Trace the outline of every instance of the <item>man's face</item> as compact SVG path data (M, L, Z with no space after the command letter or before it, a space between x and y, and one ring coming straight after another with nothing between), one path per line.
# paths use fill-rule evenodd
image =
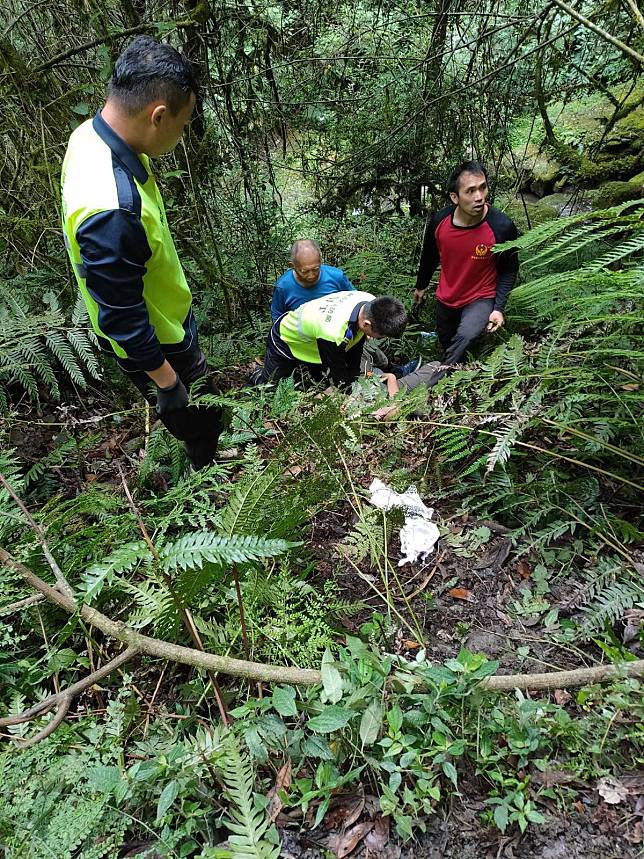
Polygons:
M451 201L460 208L466 214L473 217L483 214L485 203L489 193L487 181L484 175L467 172L465 172L460 175L458 182L458 188L456 193L450 193Z
M321 258L318 252L313 249L304 249L299 254L293 265L298 280L303 286L310 287L314 286L319 281L321 270Z
M192 92L189 101L181 108L177 114L173 115L168 105L164 104L157 105L151 115L150 140L145 152L151 157L159 157L172 151L180 140L186 126L190 120L194 111L196 99Z

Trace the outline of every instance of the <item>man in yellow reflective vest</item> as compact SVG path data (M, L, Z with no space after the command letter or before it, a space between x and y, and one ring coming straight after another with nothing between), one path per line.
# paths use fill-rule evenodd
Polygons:
M288 377L305 369L314 381L320 381L327 372L336 386L347 389L360 374L360 364L365 338L400 337L406 326L407 314L401 300L387 296L377 298L370 293L353 290L332 293L306 303L282 315L274 322L268 337L264 366L257 382L264 383Z
M167 429L184 443L193 467L200 468L213 461L222 424L221 411L217 406L189 406L188 387L202 378L200 392L215 393L198 340L190 291L169 230L164 206L148 160L173 151L194 111L199 87L190 63L172 47L145 36L133 40L116 61L104 108L77 128L70 138L62 169L63 226L65 242L75 276L101 349L112 356L132 383L156 408Z

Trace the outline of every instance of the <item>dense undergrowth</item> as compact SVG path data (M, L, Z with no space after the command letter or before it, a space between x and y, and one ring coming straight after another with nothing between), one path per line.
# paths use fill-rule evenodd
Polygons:
M57 733L30 749L8 748L0 754L0 840L11 857L113 856L150 847L167 856L277 856L279 835L270 820L321 826L334 796L366 784L403 839L413 837L448 797L478 796L482 823L522 830L574 797L577 782L628 770L643 756L641 686L628 677L563 695L490 693L477 686L499 663L453 640L451 657L440 666L430 656L438 591L414 599L394 558L399 521L368 506L365 489L376 476L400 490L413 482L438 510L442 550L470 571L485 550L496 548L492 527L503 528L513 565L527 573L508 606L515 622L529 621L563 656L565 667L635 659L644 600L637 519L641 441L642 208L637 203L545 224L519 239L525 281L512 293L508 331L486 346L477 360L443 380L430 396L400 397L398 415L384 424L372 415L385 396L366 387L347 409L339 396L318 397L284 382L276 389L230 391L221 398L233 413L222 447L237 454L197 474L188 472L181 448L158 427L149 432L143 407L106 410L96 398L89 425L51 405L52 375L79 384L80 365L97 372L84 340L68 334L73 361L60 345L61 318L49 315L25 324L20 353L3 348L3 372L14 380L3 432L2 473L30 508L78 599L149 635L189 645L181 614L189 610L206 650L255 661L322 668L322 684L311 688L219 680L234 725L222 728L207 673L141 658L81 696ZM79 678L114 655L114 643L45 602L0 616L2 715L14 714ZM396 243L353 234L347 271L377 291L407 294L410 276L396 260ZM7 492L1 492L0 543L33 572L52 581L41 546ZM15 432L24 416L18 384L62 424L35 454ZM17 573L3 569L3 604L13 604L32 595ZM18 744L48 724L49 715L6 729ZM431 350L413 326L402 348ZM220 341L211 358L222 368L228 359L228 346ZM23 318L26 307L6 302L4 319ZM248 329L248 356L260 348L258 330ZM329 516L341 516L342 529L319 532ZM125 498L123 482L134 495L136 512ZM347 581L365 584L359 599ZM276 776L281 789L266 806ZM141 537L139 516L154 547Z

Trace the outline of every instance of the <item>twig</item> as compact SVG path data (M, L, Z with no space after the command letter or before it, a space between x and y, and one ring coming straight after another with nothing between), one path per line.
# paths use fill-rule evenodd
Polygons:
M45 556L55 576L60 591L71 599L74 599L74 592L51 553L47 542L44 533L24 504L14 491L4 475L0 472L0 482L26 517L42 548Z
M80 616L108 636L127 643L141 652L151 656L197 667L219 671L230 675L252 680L308 686L317 685L321 682L321 673L316 670L271 665L240 660L185 647L142 635L121 622L116 622L87 604L78 608L75 602L38 577L0 547L0 564L12 568L50 601L71 613L79 611ZM491 691L510 691L516 689L551 689L606 682L612 679L626 676L636 678L644 678L644 659L608 665L544 674L495 675L481 681L480 688Z
M240 617L242 637L243 646L245 658L248 660L250 655L250 651L245 618L245 614L242 595L237 567L234 562L232 565L232 570L237 596Z
M200 650L205 651L202 641L189 608L182 601L176 591L170 577L162 567L158 553L148 533L140 513L129 490L123 470L119 464L118 469L126 497L131 510L136 518L138 526L155 562L156 568L170 594L181 617L185 627L196 648ZM214 674L209 673L209 678L213 686L213 690L223 723L228 726L230 722L221 691Z
M67 698L71 700L77 697L83 692L112 673L133 658L138 652L136 648L130 646L120 654L97 670L64 690L48 697L19 714L0 719L0 728L30 721L43 715Z
M40 73L52 67L68 58L84 51L105 43L115 41L119 39L147 32L156 28L158 22L145 23L118 32L105 35L64 51L56 55L46 62L37 66L30 70L34 74ZM193 25L196 22L192 20L185 20L176 22L163 22L164 24L170 23L177 29L185 28Z
M429 582L433 577L437 569L439 564L443 557L445 553L444 549L439 555L431 571L425 578L421 584L414 592L409 595L408 599L410 600L414 598L420 594L425 588Z
M71 703L72 698L68 696L63 698L56 714L52 720L38 733L26 740L20 738L16 738L21 744L21 748L29 748L54 733L55 731L65 719Z
M0 608L0 616L8 615L19 611L41 602L46 598L41 594L37 594L7 605Z

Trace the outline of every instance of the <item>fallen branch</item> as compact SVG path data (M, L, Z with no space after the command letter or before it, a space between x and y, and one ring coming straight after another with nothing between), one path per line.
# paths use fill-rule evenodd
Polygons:
M103 679L132 659L138 652L135 648L129 646L126 650L91 674L62 691L46 698L19 714L11 716L0 718L0 728L28 722L45 714L54 707L68 698L70 702L84 691Z
M251 680L309 686L321 683L321 674L318 670L270 665L241 660L201 651L142 635L121 622L115 622L97 610L87 605L78 606L76 602L43 581L4 550L0 548L0 564L13 569L49 600L70 613L78 611L82 619L108 636L124 642L143 654ZM542 674L496 675L483 680L479 687L491 691L501 691L538 689L542 690L576 686L603 682L620 677L644 678L644 659L610 665Z
M29 748L52 734L60 725L65 718L69 709L72 699L66 696L61 702L57 712L53 719L39 732L33 736L25 740L21 738L15 738L22 743L20 748Z
M634 661L556 672L537 674L494 675L483 680L479 686L490 691L511 691L515 689L526 690L546 690L580 686L606 682L621 677L627 677L640 678L644 677L644 660L634 660Z
M45 537L44 533L24 504L18 496L4 475L0 473L0 482L26 517L42 548L45 556L55 576L60 591L68 597L73 599L73 590L67 581L58 564L52 555Z
M75 600L64 595L38 577L4 550L0 548L0 564L15 570L30 584L50 601L72 614L78 612L81 618L107 635L125 643L150 656L169 660L250 680L259 680L271 683L290 683L298 685L314 685L320 682L320 672L315 670L269 665L241 660L205 652L142 635L121 622L116 622L89 605L78 605Z

